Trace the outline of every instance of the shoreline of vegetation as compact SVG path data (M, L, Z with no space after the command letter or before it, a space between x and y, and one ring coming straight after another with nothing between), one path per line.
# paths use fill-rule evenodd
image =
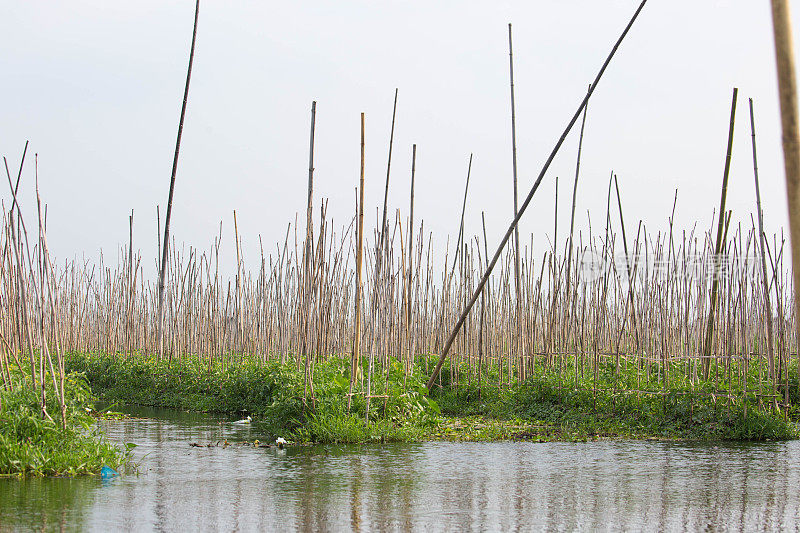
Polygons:
M41 386L33 387L29 376L20 371L18 367L9 365L10 386L0 387L0 478L7 477L55 476L66 477L89 475L99 475L103 466L118 469L130 463L131 444L120 446L108 441L97 426L96 421L86 409L94 400L87 382L83 377L74 373L66 374L64 382L64 420L57 414L42 413ZM52 385L45 385L45 405L60 405Z
M348 410L349 357L335 356L313 364L310 388L295 363L261 362L248 358L233 358L226 364L192 356L160 361L153 357L75 353L66 355L66 368L84 377L98 397L105 401L193 411L252 416L255 427L269 438L283 437L294 443L414 442L436 440L481 441L507 440L575 442L602 439L711 440L750 441L798 439L796 400L792 396L789 410L776 410L755 393L737 394L729 388L721 394L717 375L695 385L656 392L660 373L654 372L644 376L627 366L604 365L593 375L577 376L568 368L538 366L525 382L497 385L496 370L489 369L478 386L477 377L445 365L439 383L429 394L424 384L425 366L417 364L406 373L400 363L394 362L388 372L375 370L383 378L373 383L369 421L363 389L354 389Z

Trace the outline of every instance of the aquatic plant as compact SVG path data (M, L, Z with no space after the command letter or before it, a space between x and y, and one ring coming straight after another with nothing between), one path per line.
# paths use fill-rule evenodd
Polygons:
M92 399L88 386L82 377L72 374L66 376L65 382L66 428L59 421L41 418L38 393L24 383L25 378L17 368L11 366L10 370L15 386L12 390L0 389L0 401L4 407L0 414L0 475L29 476L56 476L99 475L104 466L118 467L127 463L131 446L123 448L106 440L99 431L94 420L85 408ZM45 393L49 400L56 401L56 395L52 388L46 388Z
M373 396L375 402L368 418L365 399L356 395L348 408L347 391L349 387L348 373L349 359L337 357L315 365L313 379L315 386L313 398L303 398L304 380L302 369L298 370L293 363L260 363L256 361L245 361L237 365L206 365L202 359L186 357L172 362L143 357L127 358L117 355L76 353L67 355L67 368L90 381L94 392L106 400L189 410L236 414L247 414L246 418L256 430L278 437L286 436L295 441L332 442L361 442L373 440L409 440L414 427L417 436L438 421L439 409L435 401L428 399L421 372L406 376L398 363L389 373L390 378Z

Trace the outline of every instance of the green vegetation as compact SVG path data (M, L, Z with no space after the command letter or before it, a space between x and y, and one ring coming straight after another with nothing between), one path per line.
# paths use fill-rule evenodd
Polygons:
M36 389L31 386L29 377L22 374L17 367L10 366L12 389L0 388L0 476L59 476L98 475L102 466L117 468L128 462L129 453L106 441L97 428L94 420L85 409L93 399L84 377L74 374L67 375L65 381L66 429L61 428L60 421L41 417ZM51 385L46 391L47 405L59 405Z
M415 366L405 378L401 364L393 363L387 380L375 380L369 423L363 394L354 394L349 411L347 404L349 359L333 356L313 366L313 397L295 364L259 363L245 359L225 366L191 357L160 362L152 358L91 354L72 354L67 357L67 368L83 373L96 393L105 400L188 410L250 415L270 437L283 436L295 442L345 443L428 440L560 440L577 441L601 438L642 438L716 440L770 440L798 438L797 425L782 411L774 411L764 400L767 392L752 388L745 396L742 383L724 383L725 394L718 392L725 376L738 376L734 369L714 368L708 380L674 384L667 391L660 390L661 368L654 364L646 369L635 365L599 365L597 375L575 375L573 368L538 365L534 374L524 382L498 386L497 368L483 374L481 388L466 365L443 367L441 383L429 396L424 387L424 365ZM750 367L748 375L754 383L758 382L759 367Z
M452 381L456 374L446 364L442 372L442 387L433 390L434 396L445 416L469 417L460 431L445 431L446 438L461 438L462 433L469 438L510 438L540 440L582 440L598 438L644 438L702 440L784 440L798 438L796 385L790 382L789 409L781 411L773 408L770 398L783 398L784 390L762 390L758 384L765 381L758 375L766 370L752 364L747 370L747 393L741 370L734 361L730 366L712 366L708 379L696 378L693 382L682 376L693 376L693 368L682 368L687 362L671 362L666 369L672 373L669 389L663 387L664 367L656 362L645 366L623 362L618 365L610 361L599 364L596 374L577 372L567 361L562 368L540 364L526 381L509 387L485 386L479 389L474 378L467 382L463 376L467 373L463 364L459 369L459 386L454 387ZM497 428L497 420L509 422L508 429ZM496 374L488 376L492 383L498 382Z
M273 437L283 436L296 442L331 442L336 443L410 441L421 440L438 421L439 409L435 402L428 399L421 375L416 373L404 379L402 366L396 362L390 370L388 383L381 381L373 391L369 424L366 419L366 403L363 394L354 394L348 411L349 361L343 358L333 357L314 366L313 375L314 390L306 390L302 373L293 364L259 363L247 360L228 365L212 364L188 357L170 362L142 357L127 357L99 354L70 354L66 359L67 368L84 374L95 393L105 400L157 407L199 411L251 415L261 430Z

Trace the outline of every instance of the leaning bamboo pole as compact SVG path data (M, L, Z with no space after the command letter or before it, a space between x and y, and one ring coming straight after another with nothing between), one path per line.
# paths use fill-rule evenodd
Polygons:
M519 211L511 223L471 298L462 312L442 350L439 360L427 383L427 388L431 390L454 341L467 316L489 278L502 252L512 233L531 201L546 173L568 134L584 109L616 52L646 4L648 0L643 0L635 12L610 52L587 93L550 154Z
M165 276L169 247L170 225L174 190L180 146L187 103L195 48L200 0L196 1L192 39L186 80L175 148L170 183L165 221L162 257L160 267L158 287L158 352L159 358L163 357L163 315L164 293Z

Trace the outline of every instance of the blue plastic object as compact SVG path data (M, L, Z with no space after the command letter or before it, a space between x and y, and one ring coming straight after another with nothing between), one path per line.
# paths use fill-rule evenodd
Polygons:
M109 467L106 466L102 466L100 474L101 474L101 478L106 479L119 475L119 473L115 470Z

